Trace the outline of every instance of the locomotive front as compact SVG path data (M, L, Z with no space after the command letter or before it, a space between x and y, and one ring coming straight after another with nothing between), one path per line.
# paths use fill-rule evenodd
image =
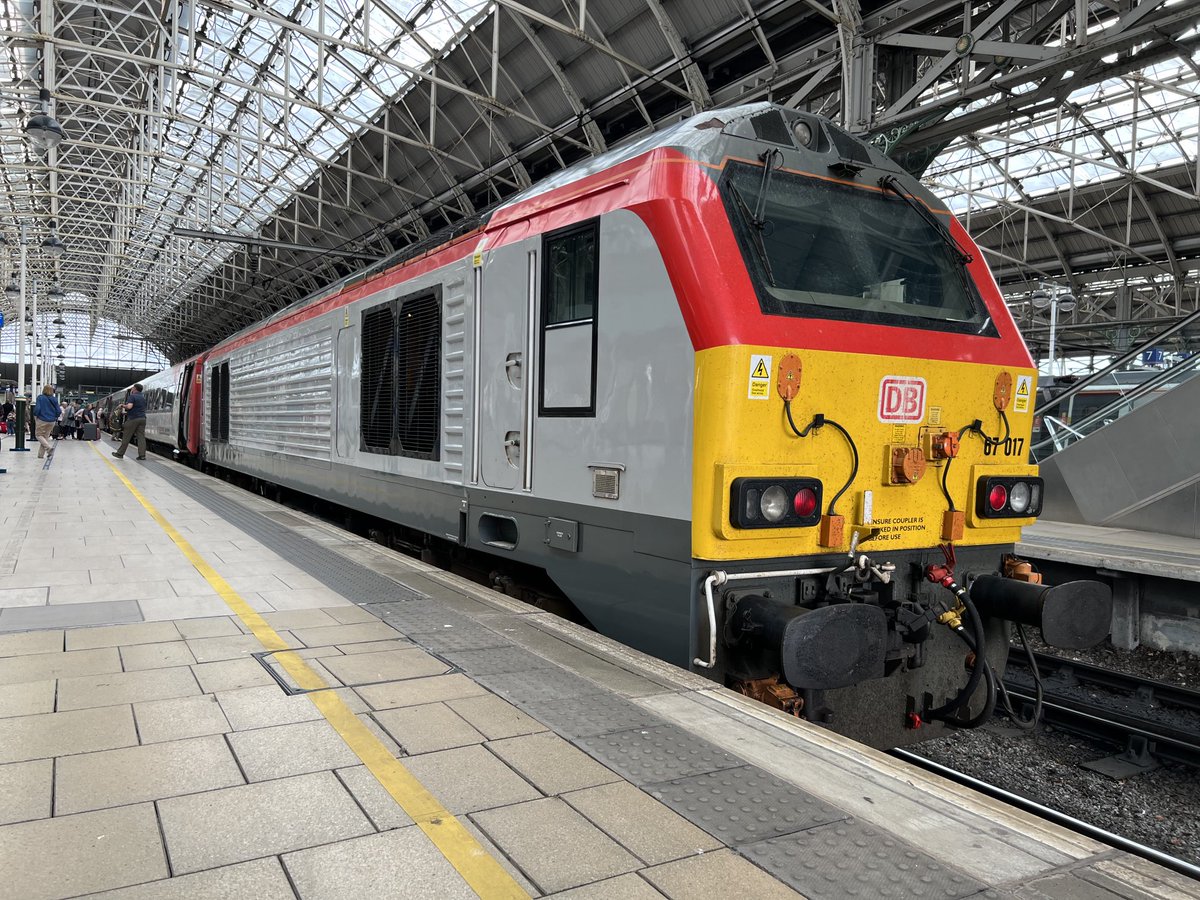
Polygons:
M721 222L706 224L720 266L706 300L713 338L697 349L693 471L693 665L767 702L881 747L924 739L946 724L969 727L989 718L1009 645L1009 620L1040 626L1047 642L1069 647L1091 646L1108 634L1111 596L1098 582L1049 587L1012 553L1022 526L1036 521L1044 485L1027 461L1037 372L980 254L958 223L928 192L876 150L814 116L767 106L724 123L715 173Z

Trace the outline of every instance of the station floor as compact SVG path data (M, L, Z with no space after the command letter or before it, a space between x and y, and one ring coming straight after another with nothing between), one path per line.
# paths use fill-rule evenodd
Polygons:
M108 443L61 442L48 466L34 452L10 452L11 436L0 447L0 696L0 898L328 898L455 897L686 898L1016 897L1026 899L1196 897L1197 883L987 799L557 619L304 515L162 459L113 461Z

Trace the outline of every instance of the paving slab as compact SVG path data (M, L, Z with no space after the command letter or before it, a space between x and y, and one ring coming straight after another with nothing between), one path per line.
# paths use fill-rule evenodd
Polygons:
M85 891L105 890L164 878L169 875L153 805L148 803L0 827L0 860L4 860L4 874L0 881L0 900L44 900L75 896Z
M286 695L278 685L245 688L220 692L215 696L232 729L238 731L299 723L323 718L321 714L306 695Z
M301 628L335 627L341 624L325 610L320 608L303 608L301 609L290 609L277 612L264 614L263 617L267 624L276 630L287 630Z
M337 650L346 655L350 655L391 650L410 649L414 647L413 643L398 636L396 640L375 641L337 645Z
M372 716L400 746L407 756L481 743L486 738L443 703L378 711Z
M23 633L7 634L0 634L0 658L33 654L44 654L64 650L64 631L60 629L52 630Z
M196 696L134 703L133 708L141 743L145 744L178 740L212 734L223 734L231 729L214 695L204 694Z
M396 639L400 636L396 630L374 617L370 622L341 625L324 628L301 628L294 631L295 636L306 646L311 647Z
M546 726L522 712L510 703L495 695L486 694L478 696L449 701L445 704L490 740L498 739L542 732L546 730Z
M121 672L120 656L116 648L106 648L68 652L56 652L24 655L0 659L0 684L5 684L106 673Z
M190 667L183 667L59 678L57 706L59 710L70 710L187 696L202 693Z
M413 824L412 820L364 764L352 767L340 769L335 773L370 818L376 829L383 831L407 826Z
M249 781L254 782L355 765L360 761L332 726L322 718L321 720L229 733L228 740Z
M229 787L246 783L223 738L219 736L201 737L64 757L57 761L55 776L55 814L61 815Z
M323 664L341 683L353 686L442 675L450 671L450 666L420 649L413 648L356 654L323 660Z
M241 688L277 684L271 676L258 661L252 658L242 658L202 664L191 667L204 693L213 693Z
M630 873L550 895L553 900L662 900L663 895L637 874Z
M562 795L563 800L649 865L654 865L719 849L723 844L631 784L622 781Z
M65 637L67 650L95 649L104 647L171 642L180 640L180 634L172 622L154 622L128 625L86 628L68 630Z
M47 585L39 587L20 587L0 588L0 607L21 607L46 605L48 601L49 589Z
M559 799L548 798L503 808L474 813L471 817L484 831L528 876L540 890L548 893L582 885L639 869L642 864L610 838Z
M167 643L151 643L119 647L120 654L125 671L134 671L195 665L196 660L182 639Z
M404 828L283 855L283 862L303 900L341 900L348 897L369 897L373 900L422 900L434 897L450 900L475 900L476 895L450 863L415 826Z
M53 712L56 683L54 679L0 685L0 718Z
M430 753L405 759L403 763L450 812L455 815L541 798L541 794L524 779L480 745Z
M253 634L193 639L186 640L187 645L198 663L206 663L240 658L265 650L261 642ZM294 642L288 641L289 646L298 646ZM287 641L286 633L279 635Z
M181 637L185 639L197 639L210 637L235 636L242 633L233 619L227 616L183 619L174 623Z
M201 897L208 900L240 900L247 897L256 900L295 900L295 895L278 859L271 857L168 879L86 896L83 900L196 900Z
M52 810L53 760L41 759L0 765L0 825L29 820L50 817Z
M554 795L620 780L618 775L553 733L542 733L489 742L488 748L495 754L545 794Z
M425 704L488 694L486 689L459 672L447 675L355 687L355 692L374 709L383 709Z
M346 607L335 607L327 610L330 616L343 624L354 624L371 623L379 621L378 617L358 606L350 606Z
M138 741L131 708L127 706L120 706L17 717L0 720L0 763L55 757L135 745Z
M372 826L347 791L331 772L321 772L163 800L157 804L173 872L183 874L352 838L375 832Z
M805 900L802 896L747 861L726 849L649 868L639 873L660 891L673 900L693 900L697 897L745 897L757 900Z

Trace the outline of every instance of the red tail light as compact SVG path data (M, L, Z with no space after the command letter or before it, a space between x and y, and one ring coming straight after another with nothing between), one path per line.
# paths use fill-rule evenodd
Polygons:
M818 505L818 500L816 492L811 487L803 487L795 492L793 499L793 508L796 515L803 519L806 519L812 516Z
M1006 506L1008 499L1008 492L1006 487L1002 484L995 484L991 488L988 494L988 503L992 510L996 512L1002 511Z

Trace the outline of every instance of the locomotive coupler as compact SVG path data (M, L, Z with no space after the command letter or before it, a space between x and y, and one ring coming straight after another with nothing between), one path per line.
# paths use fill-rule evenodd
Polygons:
M1110 631L1112 611L1112 592L1109 586L1097 581L1076 581L1054 586L1032 583L994 575L980 575L971 582L970 597L982 614L1021 623L1040 627L1046 643L1060 648L1083 649L1094 646L1103 640Z

